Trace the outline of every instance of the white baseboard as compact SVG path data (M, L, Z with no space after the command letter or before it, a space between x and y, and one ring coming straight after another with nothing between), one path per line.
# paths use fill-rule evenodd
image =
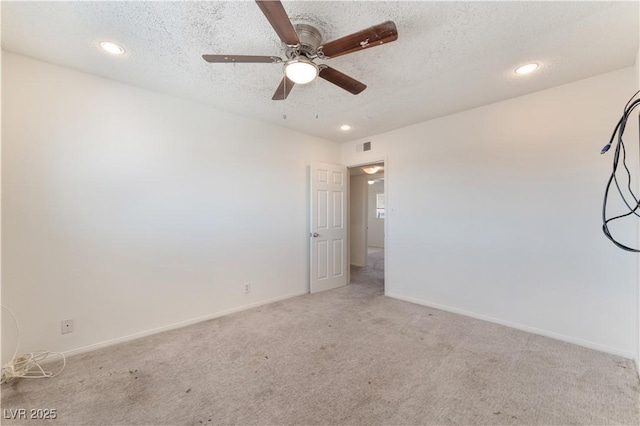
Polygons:
M616 355L630 359L635 359L635 354L621 349L599 344L541 329L507 321L481 314L427 301L385 292L386 296L404 301L453 313L494 323L535 334L574 344L599 351Z
M308 294L308 290L298 292L261 301L210 314L200 317L145 331L101 342L78 348L69 350L64 352L64 356L71 356L93 351L99 349L133 340L167 331L185 327L198 323L264 305L295 297Z

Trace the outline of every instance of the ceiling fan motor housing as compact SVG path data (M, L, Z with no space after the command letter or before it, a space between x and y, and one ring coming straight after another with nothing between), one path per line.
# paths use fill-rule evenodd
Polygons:
M318 48L322 42L322 37L319 31L313 26L306 24L296 24L294 27L299 38L300 46L298 54L302 54L310 58L317 56L316 53Z

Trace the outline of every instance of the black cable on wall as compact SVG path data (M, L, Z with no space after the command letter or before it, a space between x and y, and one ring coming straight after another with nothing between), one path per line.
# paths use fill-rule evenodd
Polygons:
M632 178L631 173L626 163L626 152L624 144L623 137L627 122L632 112L640 103L640 99L638 99L639 89L631 98L625 106L623 114L615 127L609 143L602 148L601 154L605 154L615 142L615 147L613 161L613 168L606 185L602 208L603 232L607 238L620 248L627 251L639 253L640 249L630 247L618 241L612 234L609 228L610 223L626 218L632 215L640 217L640 196L636 196L633 191L631 186ZM622 200L628 211L622 214L610 217L607 217L607 207L608 201L611 196L610 192L613 184L614 185L621 200ZM617 176L620 163L620 157L622 157L622 166L626 175L627 183L626 188L631 196L632 200L628 200L621 188ZM638 117L640 127L640 114ZM640 145L640 133L639 135L639 147Z

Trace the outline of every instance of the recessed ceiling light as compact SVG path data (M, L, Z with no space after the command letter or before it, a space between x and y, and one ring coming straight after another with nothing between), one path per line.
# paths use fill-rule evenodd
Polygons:
M105 51L113 55L119 55L124 54L125 50L119 45L112 42L106 41L104 41L100 43L100 47Z
M351 126L346 124L340 127L341 130L346 131L350 130L351 128Z
M533 72L539 68L539 65L536 63L530 63L516 68L515 73L522 75L529 74Z

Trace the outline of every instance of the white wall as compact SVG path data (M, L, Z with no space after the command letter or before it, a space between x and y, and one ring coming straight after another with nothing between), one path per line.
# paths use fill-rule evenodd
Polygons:
M376 194L384 194L384 181L378 181L371 185L368 185L368 221L367 219L368 246L377 247L384 247L384 219L377 218L376 209Z
M638 284L637 297L638 305L636 314L637 316L636 344L636 354L635 358L636 368L640 378L640 262L638 262ZM635 71L637 78L637 83L636 87L640 90L640 46L637 54L635 64ZM640 14L639 17L640 20Z
M343 145L342 158L345 165L362 164L386 156L387 183L386 288L388 295L518 327L629 357L637 353L637 255L618 250L602 235L600 214L604 187L612 158L598 153L607 141L625 103L637 87L637 71L629 68L367 138L372 144L372 151L356 153L356 141ZM638 235L635 221L615 230L623 236Z
M312 137L225 113L207 106L155 93L4 52L2 59L2 204L3 303L13 309L23 329L21 352L41 349L67 351L223 313L249 305L308 292L308 166L311 161L340 163L339 145ZM60 319L75 318L75 333L60 335ZM7 356L15 342L4 340ZM244 283L251 283L251 294L243 294Z
M350 241L350 264L361 267L367 267L367 199L368 183L367 185L368 176L360 175L350 177L349 199L350 205L350 219L349 223Z

